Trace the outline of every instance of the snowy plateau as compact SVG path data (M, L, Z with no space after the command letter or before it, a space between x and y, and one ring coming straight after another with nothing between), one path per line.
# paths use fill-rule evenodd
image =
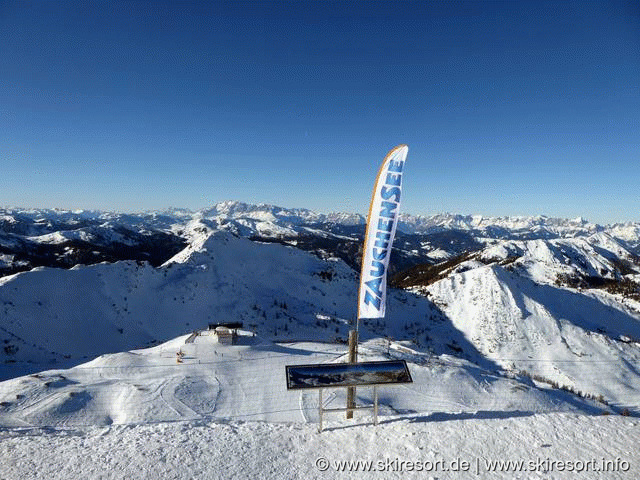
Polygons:
M318 391L287 391L285 365L346 362L348 331L353 327L365 219L359 214L320 214L308 210L225 202L197 212L179 209L137 214L90 211L0 209L0 478L523 478L640 478L640 222L599 226L582 219L559 219L544 217L421 216L401 215L393 252L386 319L360 321L360 361L405 359L414 383L379 388L380 424L374 427L371 412L363 410L347 421L342 413L325 414L323 433L318 433ZM208 325L240 321L236 344L223 344ZM322 401L326 408L345 406L345 389L326 390ZM372 403L372 388L357 388L358 404Z

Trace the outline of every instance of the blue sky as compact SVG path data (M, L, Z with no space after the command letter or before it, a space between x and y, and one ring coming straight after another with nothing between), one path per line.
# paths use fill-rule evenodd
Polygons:
M327 211L366 212L377 168L388 150L401 142L409 145L402 210L416 215L448 211L463 214L579 216L602 223L640 219L640 8L636 2L392 2L323 1L223 2L31 2L0 1L0 205L137 211L172 206L196 209L229 199Z

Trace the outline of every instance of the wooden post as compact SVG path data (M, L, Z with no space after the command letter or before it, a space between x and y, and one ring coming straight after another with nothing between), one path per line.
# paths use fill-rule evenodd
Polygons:
M319 433L323 432L322 431L323 419L323 403L322 388L320 388L319 391L318 409L319 417Z
M356 352L358 338L356 330L350 330L349 335L349 363L357 363L357 350ZM353 419L353 410L352 410L355 406L355 394L356 390L355 387L348 387L347 394L347 406L346 419Z
M377 386L375 385L373 386L374 400L374 425L378 426L378 397Z

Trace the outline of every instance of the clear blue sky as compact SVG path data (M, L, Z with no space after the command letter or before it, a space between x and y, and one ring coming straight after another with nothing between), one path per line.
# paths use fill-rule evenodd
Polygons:
M640 7L637 2L526 2L292 1L252 2L22 1L0 0L0 205L110 209L134 211L172 206L196 209L229 199L327 211L366 212L376 170L388 150L401 142L409 145L402 211L415 214L446 212L494 215L539 214L566 217L580 216L602 223L640 218Z

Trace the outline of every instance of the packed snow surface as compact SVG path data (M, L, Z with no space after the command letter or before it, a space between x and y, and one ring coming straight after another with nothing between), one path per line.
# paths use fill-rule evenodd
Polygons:
M67 479L72 478L272 479L393 478L450 479L621 479L634 480L640 477L640 455L637 448L640 438L639 419L617 416L588 416L564 413L511 415L498 413L494 415L480 412L476 414L440 414L385 417L377 428L363 422L332 421L321 434L313 425L295 423L193 421L139 425L78 428L18 429L0 429L0 477L7 478Z
M345 420L341 413L325 414L324 431L318 433L317 391L287 391L283 371L286 364L342 362L345 357L345 345L303 342L277 345L240 330L237 345L221 345L209 330L198 335L186 335L149 349L106 355L72 369L48 371L0 383L0 459L0 478L55 478L314 478L407 478L567 478L567 467L580 472L580 478L602 478L601 470L608 469L607 478L638 478L640 459L636 446L640 438L637 418L608 414L608 408L553 389L540 388L526 379L506 378L450 356L433 358L393 343L370 341L361 347L361 360L407 359L414 382L407 385L380 387L380 424L374 427L370 411L358 411L354 420ZM325 409L345 405L344 389L328 389L323 397ZM371 404L371 388L357 388L358 404Z

